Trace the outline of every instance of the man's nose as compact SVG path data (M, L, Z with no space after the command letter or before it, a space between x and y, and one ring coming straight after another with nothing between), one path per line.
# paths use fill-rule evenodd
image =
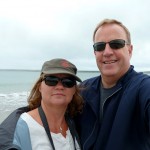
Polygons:
M110 47L109 43L106 43L105 48L103 52L103 55L108 55L113 54L113 49Z

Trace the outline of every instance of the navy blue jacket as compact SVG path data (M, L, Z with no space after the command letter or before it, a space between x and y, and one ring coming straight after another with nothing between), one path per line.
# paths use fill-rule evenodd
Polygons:
M100 84L101 76L95 77L87 80L83 82L84 87L87 87L83 90L82 95L85 101L84 109L82 114L76 118L76 123L78 132L81 139L81 143L83 146L83 150L150 150L150 77L142 73L138 73L134 71L133 67L131 66L128 72L118 81L116 90L110 97L106 99L102 108L103 115L101 125L99 120L100 110Z

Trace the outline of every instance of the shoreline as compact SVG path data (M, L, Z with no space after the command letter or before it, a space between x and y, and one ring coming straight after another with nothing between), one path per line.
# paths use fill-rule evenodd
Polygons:
M0 69L0 71L18 71L18 72L22 71L23 73L23 71L32 72L40 72L40 70L36 70L35 68L35 70L29 69ZM76 72L99 72L99 70L79 70ZM150 74L150 70L139 70L135 69L135 71L140 72L147 73L145 74Z

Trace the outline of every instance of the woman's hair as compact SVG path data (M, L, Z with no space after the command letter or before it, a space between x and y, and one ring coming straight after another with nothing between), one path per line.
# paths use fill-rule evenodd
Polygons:
M28 98L28 102L30 110L32 110L40 106L41 104L41 98L42 100L41 94L39 90L43 77L41 75L40 77L36 82L33 87Z
M76 114L81 112L83 107L83 99L80 94L80 86L79 88L76 84L75 86L75 89L76 91L74 95L73 96L72 100L69 104L67 108L66 113L70 115L72 117L76 115ZM41 98L42 100L41 91L40 93L39 88L41 84L43 77L44 79L44 74L42 74L33 87L28 98L28 102L30 110L32 110L40 106L41 104Z
M126 34L128 42L131 44L131 38L130 33L126 26L121 23L121 22L114 19L105 19L101 21L96 27L93 34L93 41L95 41L95 35L98 29L102 26L108 24L116 24L122 27L124 30Z

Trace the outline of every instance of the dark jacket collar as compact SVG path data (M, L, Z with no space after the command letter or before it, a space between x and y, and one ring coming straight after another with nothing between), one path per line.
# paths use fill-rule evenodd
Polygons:
M96 76L98 77L95 77L85 80L82 84L83 87L85 87L85 91L82 92L82 96L86 98L86 103L89 104L89 105L95 114L97 116L99 113L100 97L100 88L101 80L101 76ZM118 89L120 88L127 83L128 83L129 80L137 74L137 72L135 71L133 66L130 66L130 68L128 70L118 81L116 85L118 88Z

